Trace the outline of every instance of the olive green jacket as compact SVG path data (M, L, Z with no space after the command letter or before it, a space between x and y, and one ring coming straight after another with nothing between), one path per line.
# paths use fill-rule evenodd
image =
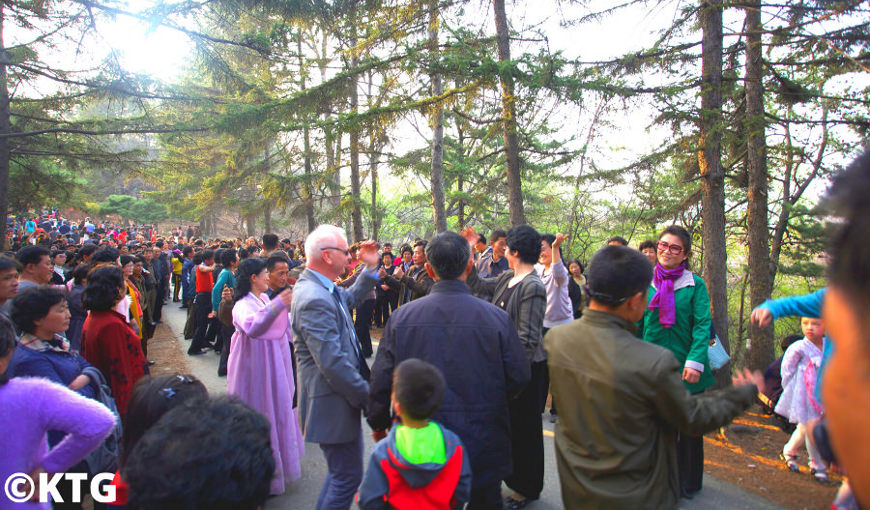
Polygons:
M697 435L711 431L729 422L752 404L756 391L752 386L733 387L692 396L681 381L682 366L670 351L636 338L634 325L614 315L586 308L581 319L551 329L545 337L552 394L559 416L555 434L556 454L564 508L613 509L660 509L677 508L679 488L675 444L677 431Z

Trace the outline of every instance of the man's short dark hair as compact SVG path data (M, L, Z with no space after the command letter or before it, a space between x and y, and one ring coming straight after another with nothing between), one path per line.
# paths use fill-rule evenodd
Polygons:
M502 238L506 238L507 234L504 230L496 229L491 234L489 238L490 245L491 244L497 242L498 240Z
M427 419L436 413L442 403L446 385L445 379L439 369L433 365L416 358L410 358L401 362L395 369L393 387L396 399L403 411L411 418L417 420Z
M413 251L411 247L407 245L403 245L400 250L400 252L402 255L406 252L412 253L413 255Z
M202 252L202 256L203 262L210 260L213 260L215 256L215 252L211 249L207 249Z
M638 247L638 251L642 251L646 249L651 249L655 250L657 249L657 245L656 241L650 240L643 240Z
M39 264L44 256L48 257L50 253L45 247L30 245L32 246L26 246L20 249L16 254L16 258L23 267L25 267L30 264Z
M606 245L614 242L618 243L623 246L628 246L628 241L624 238L620 236L616 235L611 237L606 241Z
M597 252L593 257L587 269L586 279L587 283L587 292L591 299L607 306L617 306L629 298L648 289L653 276L653 269L647 258L640 252L621 245L608 245Z
M263 234L263 245L264 249L269 250L273 250L277 248L278 242L278 236L274 234Z
M279 251L274 253L269 256L266 262L266 269L270 272L272 272L278 263L285 263L289 266L289 257L283 252Z
M193 248L191 246L187 245L182 250L182 254L185 258L186 257L193 252Z
M29 333L34 333L36 326L34 322L47 316L51 308L65 300L65 296L63 292L52 287L31 287L19 293L13 298L10 316L20 330Z
M205 509L216 510L252 510L263 506L269 495L270 482L275 469L270 440L270 423L266 418L237 399L225 397L210 400L194 402L171 409L150 429L143 435L131 452L122 471L122 476L130 485L129 508L171 510Z
M78 254L83 257L91 255L95 253L99 248L94 244L89 242L83 244L78 250Z
M109 247L105 247L96 251L92 257L90 262L94 265L100 263L116 263L120 257L120 253L117 249Z
M14 268L17 272L21 272L21 264L16 260L10 257L4 255L0 255L0 273Z
M420 246L425 249L429 241L421 239L417 239L413 245L415 249L418 246Z
M532 227L528 225L520 225L512 228L508 231L506 238L506 243L508 247L512 252L516 252L520 260L528 264L535 264L538 260L540 255L542 236Z
M231 249L224 249L221 254L221 263L223 267L228 268L239 259L238 258L236 251Z
M155 247L163 249L164 243L162 239L157 241L156 240Z
M440 279L447 280L455 280L465 272L470 258L470 248L467 241L457 233L448 231L438 234L424 247L427 260Z
M865 310L870 304L870 228L870 164L870 149L868 149L835 178L828 194L828 200L837 214L846 221L833 238L831 245L832 258L828 271L831 284L843 291L853 304L855 311ZM858 317L863 317L865 325L870 324L870 320L865 313L857 313Z
M478 237L478 243L486 245L487 243L486 237L482 234L479 234Z

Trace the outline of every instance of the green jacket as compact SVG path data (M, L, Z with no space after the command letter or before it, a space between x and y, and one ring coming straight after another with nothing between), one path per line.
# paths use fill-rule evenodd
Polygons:
M675 283L675 324L670 328L663 328L660 323L658 309L646 310L638 336L672 352L681 366L689 365L695 369L703 368L699 381L693 384L685 383L691 393L699 393L714 385L715 381L709 364L707 352L709 347L711 324L710 299L703 279L687 270L682 277L683 281ZM648 295L648 301L655 295L656 290L651 284Z
M669 351L634 337L635 326L614 315L586 308L581 319L551 329L545 337L552 396L560 417L555 432L556 455L564 507L575 509L661 509L678 508L679 489L675 442L677 431L696 436L714 430L730 421L751 405L757 392L754 386L733 387L692 396L681 382L682 367Z

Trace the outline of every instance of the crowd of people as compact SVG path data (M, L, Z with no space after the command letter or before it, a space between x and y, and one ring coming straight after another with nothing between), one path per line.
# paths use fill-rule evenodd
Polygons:
M832 247L829 288L809 296L770 301L753 311L752 320L763 325L785 315L802 315L802 335L783 345L784 355L765 374L739 372L730 387L716 390L708 350L715 335L706 283L691 270L692 236L675 224L634 248L616 235L587 263L563 257L564 234L542 234L529 224L492 232L487 238L470 228L399 246L366 241L349 245L341 228L323 224L297 242L268 233L260 239L203 239L194 227L161 234L152 227L69 221L53 210L34 218L10 218L9 256L0 256L0 427L0 474L76 473L89 478L98 470L114 469L115 506L135 508L256 508L301 477L305 442L318 444L327 466L316 508L423 508L518 509L535 503L544 488L543 418L549 401L563 502L566 508L677 508L680 498L692 498L703 487L703 434L726 424L759 399L792 435L781 451L785 467L797 473L803 446L813 479L826 483L832 462L849 476L832 506L853 509L870 504L867 437L861 418L870 368L870 343L864 310L870 305L870 215L861 193L870 192L870 152L835 180L832 205L847 222ZM187 310L188 355L221 354L218 375L226 377L228 398L214 399L192 375L149 376L148 342L170 301ZM363 454L363 417L377 442L366 469ZM372 348L371 327L384 328L377 349ZM58 493L69 502L75 487L60 483Z

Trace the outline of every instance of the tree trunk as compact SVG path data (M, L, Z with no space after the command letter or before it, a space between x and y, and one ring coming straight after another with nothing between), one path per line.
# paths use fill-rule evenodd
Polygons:
M503 72L500 77L504 140L510 221L511 226L526 224L523 201L517 132L514 86L513 77ZM504 0L493 0L499 62L510 61L510 42Z
M255 234L255 226L256 216L253 214L249 214L246 218L246 233L248 237L253 237Z
M305 212L308 230L309 233L316 228L314 213L314 200L310 140L309 128L304 125L303 130L304 169L305 175L304 184L302 188L302 199L304 203ZM303 68L302 36L303 36L301 27L298 32L297 45L297 50L299 59L300 73L300 90L306 90L306 72ZM327 153L330 149L327 145Z
M758 306L771 296L773 285L773 276L769 248L768 209L768 179L766 163L766 146L762 81L763 73L761 28L761 0L750 0L746 6L746 27L747 37L745 90L746 98L747 166L749 183L747 224L750 301L751 308ZM749 332L752 341L748 359L748 368L763 370L774 360L774 344L773 326L761 327L750 323Z
M724 347L729 350L728 333L727 286L725 224L724 170L721 164L721 128L722 94L721 90L723 50L722 0L702 0L700 14L703 32L702 41L702 67L700 131L700 143L698 158L701 176L704 253L703 274L710 294L714 327ZM717 385L727 385L730 380L729 370L720 370L717 375Z
M433 132L431 144L431 168L430 181L432 196L433 216L436 232L441 233L447 231L447 225L445 209L445 204L443 168L443 133L444 129L443 116L443 109L441 103L435 103L430 121L432 125ZM429 56L433 62L440 54L438 46L438 31L439 17L437 0L430 0L429 4L430 14L428 34ZM442 78L438 72L430 74L431 86L431 95L435 97L440 96L443 92Z
M264 218L264 233L272 233L271 217L272 205L269 198L264 196L263 198ZM264 175L269 175L271 168L271 162L269 148L269 144L267 141L264 151Z
M465 228L466 224L465 210L466 202L463 196L464 179L462 173L458 171L457 180L457 190L459 194L457 218L457 230L461 230ZM457 161L464 161L464 132L461 125L457 125Z
M10 132L10 123L9 100L7 84L7 57L3 35L4 21L3 4L0 2L0 232L3 236L3 250L11 249L11 246L5 246L6 240L8 205L8 195L10 171L9 148L7 136Z
M359 169L359 129L355 126L350 133L350 148L351 189L352 197L351 203L352 235L353 242L358 242L363 240L363 228L361 210L361 187ZM357 113L359 99L358 96L357 76L356 73L352 79L350 95L350 107L352 113ZM355 52L350 61L350 65L351 69L355 69L359 63L359 58ZM357 42L356 34L352 33L350 41L351 47L355 47Z

